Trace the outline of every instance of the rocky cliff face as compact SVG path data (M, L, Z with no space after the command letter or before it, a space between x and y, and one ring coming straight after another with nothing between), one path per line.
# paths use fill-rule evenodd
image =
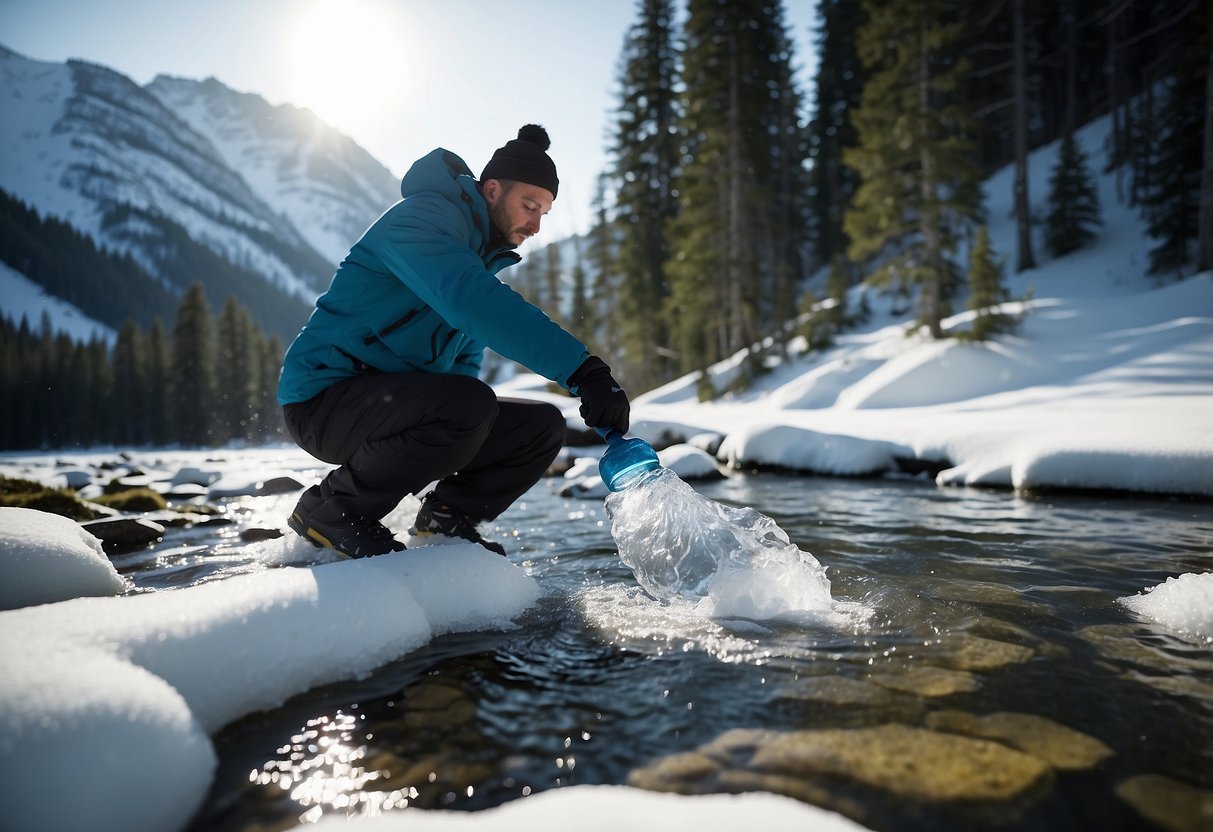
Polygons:
M202 82L161 76L145 87L106 67L74 60L63 64L34 61L0 46L0 187L45 215L65 220L109 250L131 254L147 271L178 293L195 280L221 282L257 315L259 306L311 304L359 233L398 198L398 180L363 149L309 112L287 105L273 106L257 95L237 93L212 78Z

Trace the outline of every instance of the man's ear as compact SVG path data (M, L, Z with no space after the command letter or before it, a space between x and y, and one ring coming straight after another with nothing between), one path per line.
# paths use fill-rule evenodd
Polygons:
M502 186L499 180L495 179L488 179L482 185L482 193L486 201L490 206L494 206L501 196L503 192Z

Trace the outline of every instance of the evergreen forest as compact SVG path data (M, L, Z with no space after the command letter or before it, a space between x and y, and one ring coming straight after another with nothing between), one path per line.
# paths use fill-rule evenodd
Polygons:
M1122 201L1139 209L1155 240L1147 268L1161 283L1213 267L1213 11L1198 0L1005 0L982 4L945 0L818 0L817 63L811 90L797 89L794 51L780 0L686 0L640 0L621 52L610 138L611 165L601 176L593 227L579 248L581 275L560 285L554 278L553 251L520 266L522 291L547 310L573 310L563 322L609 361L630 389L640 392L740 353L746 356L743 386L798 334L819 348L865 312L846 308L847 289L862 281L904 298L919 330L937 338L962 293L981 305L973 337L981 340L1015 325L993 307L1007 298L1001 284L1004 267L1022 271L1090 244L1101 224L1093 177L1114 173ZM1018 247L1002 261L989 254L980 183L1012 164ZM1111 119L1110 170L1094 170L1072 138L1075 130L1102 115ZM1061 143L1056 167L1047 173L1046 216L1030 212L1028 153L1055 140ZM701 399L722 394L703 380Z
M17 325L7 318L0 320L0 401L4 402L0 431L0 449L84 447L98 445L211 447L226 444L253 444L283 439L285 431L275 393L284 348L277 336L265 336L244 307L229 297L215 318L200 282L187 289L174 315L170 331L157 316L145 329L129 318L121 326L112 346L98 336L84 343L54 331L46 314L35 328L24 317Z
M511 282L605 358L633 396L729 357L746 354L742 386L801 335L819 349L864 313L847 307L848 289L862 282L904 298L917 331L943 338L941 323L961 300L978 313L970 337L980 340L1015 327L1001 312L1003 270L1021 271L1089 245L1101 224L1093 177L1114 173L1122 201L1139 209L1155 241L1147 268L1161 283L1213 268L1213 12L1207 0L1007 0L980 4L951 0L817 0L816 69L810 87L802 90L783 0L636 0L634 20L621 47L608 140L610 163L600 176L592 229L571 251L554 244L515 268ZM122 294L118 340L81 344L27 321L5 321L0 332L0 393L5 403L0 448L57 447L102 443L210 445L281 438L282 430L273 395L282 349L273 321L257 323L230 297L213 318L207 276L177 298L121 256L94 250L88 240L5 197L1 205L0 258L71 300L83 291ZM990 252L980 185L994 170L1013 165L1017 249L997 259ZM1029 211L1029 153L1056 140L1060 145L1041 216ZM1110 119L1109 170L1095 171L1072 137L1079 127L1104 115ZM700 398L721 395L703 380ZM98 279L80 281L81 263Z

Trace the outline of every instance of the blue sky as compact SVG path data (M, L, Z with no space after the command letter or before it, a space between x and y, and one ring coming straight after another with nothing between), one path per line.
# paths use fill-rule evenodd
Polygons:
M507 3L478 0L27 0L0 0L0 44L32 58L51 61L79 58L107 65L144 84L160 73L199 79L213 76L236 90L258 93L271 102L308 106L361 144L397 175L435 146L443 146L463 156L474 171L525 122L538 122L550 131L562 189L539 242L550 241L588 227L594 178L607 164L604 144L615 96L616 69L624 34L636 17L636 0L517 0ZM786 18L795 39L802 92L809 96L814 0L785 0Z

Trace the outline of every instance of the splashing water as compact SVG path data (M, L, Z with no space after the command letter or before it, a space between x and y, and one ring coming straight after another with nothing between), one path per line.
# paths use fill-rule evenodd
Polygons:
M693 601L710 616L767 619L795 611L827 611L831 609L830 583L817 559L792 544L787 534L770 518L750 508L725 507L697 493L669 469L662 468L646 474L635 485L607 495L606 508L621 560L632 569L639 583L651 596L666 602L678 598Z

